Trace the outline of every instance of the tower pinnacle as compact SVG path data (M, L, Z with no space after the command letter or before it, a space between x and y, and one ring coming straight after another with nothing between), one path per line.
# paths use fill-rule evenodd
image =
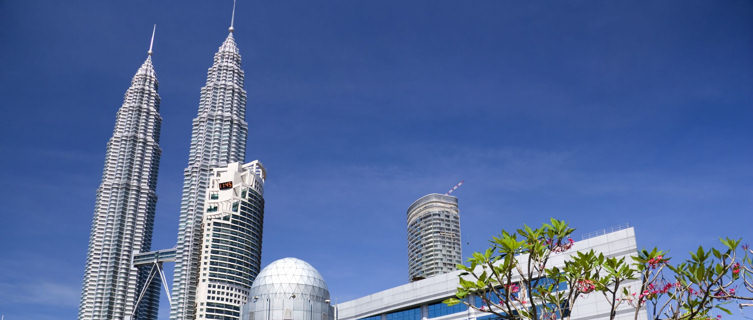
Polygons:
M236 3L236 0L234 0L232 13L231 18L231 24L230 22L229 32L231 32L231 34L234 30L234 19Z
M153 31L150 42L149 51L148 49L148 54L150 57L153 53L153 46L154 38L156 30L156 24L154 24Z

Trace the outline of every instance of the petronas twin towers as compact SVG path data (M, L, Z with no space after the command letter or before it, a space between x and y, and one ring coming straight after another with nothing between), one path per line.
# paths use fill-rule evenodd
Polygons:
M161 151L159 145L160 125L158 85L151 58L151 46L147 59L135 74L117 114L114 132L108 143L102 182L98 189L90 238L78 319L156 319L159 299L159 282L148 283L149 270L133 267L133 255L150 251L157 198L156 185ZM233 36L233 25L231 21L230 33L215 54L213 64L208 71L206 83L202 88L197 117L193 121L188 165L185 169L176 252L170 315L170 319L195 319L195 302L202 237L202 220L205 194L212 169L244 161L248 128L245 118L246 94L240 55Z
M156 186L161 150L158 144L162 117L159 113L160 98L157 92L158 84L150 55L136 73L125 95L123 104L117 113L114 132L108 143L102 180L97 192L79 313L79 319L123 319L133 314L137 295L146 281L145 274L132 266L132 254L150 250L157 198ZM136 314L143 318L156 318L156 307L143 304ZM153 295L155 290L150 290Z
M173 284L173 302L171 308L171 319L195 319L195 299L199 273L198 268L201 251L202 229L201 225L204 209L204 199L211 169L223 166L233 162L244 162L248 127L245 118L246 92L243 88L244 84L244 74L241 68L241 58L234 40L231 26L230 33L214 57L214 64L209 69L206 84L202 89L198 115L193 121L192 138L190 147L188 167L184 171L184 180L177 246L177 253Z

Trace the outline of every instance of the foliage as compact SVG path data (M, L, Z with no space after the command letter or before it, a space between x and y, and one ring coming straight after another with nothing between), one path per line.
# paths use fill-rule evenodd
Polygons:
M444 301L449 305L462 303L473 309L493 314L502 319L568 319L579 298L592 294L603 296L610 309L610 319L615 319L618 308L634 308L634 318L638 319L641 310L646 310L653 319L710 319L713 312L730 313L728 305L734 301L753 300L753 268L751 264L753 249L743 246L744 258L738 259L736 255L740 240L722 239L723 249L699 247L690 258L675 265L670 264L665 252L657 249L642 250L628 260L624 257L607 257L592 250L586 251L568 252L574 245L571 235L575 230L563 221L552 219L537 229L526 226L511 233L504 230L490 241L490 247L484 252L474 252L465 265L456 266L461 270L456 296ZM551 267L551 257L567 254L564 262ZM746 296L735 290L739 286L745 287ZM482 303L472 303L469 299L472 295Z

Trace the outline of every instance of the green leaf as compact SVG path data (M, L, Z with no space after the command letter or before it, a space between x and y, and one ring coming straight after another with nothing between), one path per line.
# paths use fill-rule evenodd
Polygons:
M717 308L723 311L729 315L732 315L732 312L729 310L721 306L717 306Z
M461 301L459 299L453 298L449 298L445 300L444 299L443 303L449 306L453 306L459 304Z
M475 260L479 263L480 263L484 261L484 257L481 253L475 252L473 252L472 255Z
M493 248L489 248L489 250L488 248L484 254L485 259L486 257L486 260L489 260L491 256L494 251Z
M696 277L696 281L699 282L703 281L704 277L704 271L702 268L698 267L698 269L697 267L694 274Z
M717 259L721 259L721 254L716 248L712 248L712 253Z
M475 288L476 286L475 282L466 280L461 278L459 280L459 284L461 285L463 289L466 289Z
M720 238L720 242L726 246L727 247L731 249L730 243L729 243L728 239L724 239Z
M696 256L696 260L701 261L705 260L703 247L701 246L699 246L697 250Z

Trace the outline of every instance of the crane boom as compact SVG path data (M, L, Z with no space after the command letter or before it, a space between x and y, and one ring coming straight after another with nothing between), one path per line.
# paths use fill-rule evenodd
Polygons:
M464 180L461 180L461 181L451 188L445 195L449 195L461 186L464 182Z

